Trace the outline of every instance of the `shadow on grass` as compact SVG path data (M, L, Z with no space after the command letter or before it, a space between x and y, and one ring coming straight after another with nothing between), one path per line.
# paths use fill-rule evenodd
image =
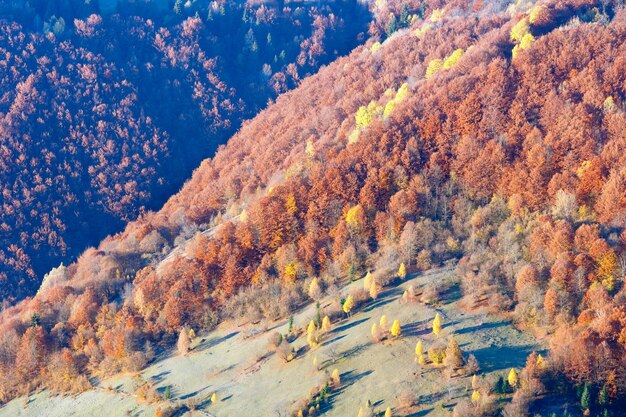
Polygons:
M471 333L483 330L491 329L509 325L513 322L509 321L500 321L498 322L491 322L465 328L460 329L455 331L455 334L462 334Z
M340 335L322 342L322 343L320 346L324 347L329 345L346 337L346 335Z
M432 410L433 412L434 408L428 408L430 409L421 410L417 412L406 415L406 417L422 417L428 415Z
M368 320L368 318L364 318L357 320L338 327L332 330L331 333L337 333L345 331L350 329Z
M429 324L431 320L429 319L413 322L402 326L402 331L403 335L408 336L418 336L430 333L432 330Z
M181 400L185 400L196 396L210 387L210 385L206 385L205 387L192 392L181 396L178 398Z
M205 340L203 341L194 348L194 351L209 349L218 345L234 337L238 334L239 334L239 331L234 331L229 334L222 337L214 338L209 340Z
M162 381L167 375L171 374L171 371L164 371L151 377L150 378L153 382L158 383Z
M381 307L399 299L402 296L403 290L401 287L396 286L385 291L378 295L377 299L373 302L369 304L360 311L364 312L369 312L377 308Z
M445 289L441 292L439 297L443 305L447 305L456 302L462 298L462 292L460 286L458 282Z
M323 414L331 410L336 399L348 388L356 383L363 378L373 373L373 370L368 370L360 373L353 370L342 373L340 376L341 380L341 385L330 393L327 400L320 409L320 414Z
M538 349L536 345L525 345L523 346L492 346L468 352L474 355L480 364L482 371L487 372L495 371L512 368L520 368L525 366L526 360L529 354Z

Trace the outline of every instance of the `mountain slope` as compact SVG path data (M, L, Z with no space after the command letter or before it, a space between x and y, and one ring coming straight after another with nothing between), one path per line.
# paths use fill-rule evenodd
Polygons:
M337 56L346 53L362 41L370 20L368 9L355 1L307 4L284 8L277 5L248 5L232 1L210 4L194 2L178 12L161 10L154 4L138 8L138 2L119 2L116 14L100 14L96 1L35 2L4 18L0 32L0 143L0 192L3 200L0 215L0 298L18 300L35 292L44 273L64 260L66 264L87 248L120 229L145 210L157 208L182 185L197 165L230 137L243 120L253 116L275 96L297 85L300 79Z
M187 184L156 213L148 213L120 234L85 252L75 264L51 274L37 297L3 312L4 344L9 352L1 364L7 369L23 369L16 380L4 380L4 392L15 393L20 384L63 354L72 358L73 371L102 375L144 367L146 341L171 344L183 326L211 328L220 317L243 317L252 321L285 317L304 300L313 276L330 293L343 282L371 271L380 284L402 264L409 269L422 269L451 260L458 261L457 275L466 308L484 308L513 317L520 327L548 336L552 343L546 373L523 376L549 392L569 395L574 384L588 384L587 390L604 390L612 400L592 407L621 407L625 378L618 372L625 357L626 299L623 284L624 233L626 176L624 169L626 75L626 14L617 4L588 1L547 2L512 6L460 2L428 4L424 19L414 18L410 29L399 31L381 44L370 42L319 71L249 122L210 160L204 161ZM536 393L521 390L512 403L520 416ZM194 232L218 225L210 237ZM175 256L164 259L174 245L178 247ZM35 350L32 340L42 340Z

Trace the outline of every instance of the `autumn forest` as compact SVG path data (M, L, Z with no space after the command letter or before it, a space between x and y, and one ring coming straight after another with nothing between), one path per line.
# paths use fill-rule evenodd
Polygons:
M177 346L186 355L195 336L233 323L256 324L289 321L289 332L272 336L283 367L303 353L288 348L302 334L312 352L335 320L349 320L388 288L431 271L449 270L452 284L425 283L420 300L439 309L458 290L458 310L506 319L520 332L539 341L544 350L527 355L525 366L509 374L508 386L481 388L474 378L465 404L460 400L441 416L566 416L545 405L560 399L575 405L570 415L620 416L626 406L626 7L621 0L553 0L525 1L407 0L288 2L175 1L158 9L147 1L121 1L110 11L97 2L66 0L62 2L30 1L28 9L5 3L0 28L0 277L3 308L0 314L0 402L6 403L40 389L71 395L94 389L100 380L145 369ZM341 396L341 377L332 369L305 407L289 409L289 416L336 415L326 397ZM441 363L452 369L468 367L467 379L479 373L452 337L441 350ZM371 335L391 347L410 331L391 320ZM317 302L317 318L292 331L294 314ZM376 413L370 403L353 415L414 415L398 404ZM342 306L323 324L321 311L327 298ZM412 287L399 297L399 305L410 306L417 291ZM341 291L362 279L369 281L347 297ZM497 392L501 400L484 405Z

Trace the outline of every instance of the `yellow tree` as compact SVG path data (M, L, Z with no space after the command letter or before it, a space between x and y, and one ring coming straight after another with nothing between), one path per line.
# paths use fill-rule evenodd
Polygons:
M471 401L475 404L476 404L480 401L481 397L479 392L478 390L474 390L471 397Z
M211 397L211 403L213 403L214 404L218 402L218 398L216 392L214 392Z
M387 407L386 411L385 412L384 417L392 417L392 412L390 407Z
M342 305L343 310L346 314L350 314L351 311L354 306L354 301L352 295L349 295L345 300L343 306Z
M359 229L364 221L365 217L364 211L361 205L356 205L348 210L345 216L345 220L350 229L354 231Z
M519 380L518 375L514 368L511 368L511 369L508 375L508 382L510 386L514 388L517 387Z
M439 335L442 329L442 322L439 313L437 313L432 323L432 328L433 334L438 335Z
M328 332L330 331L332 327L330 318L327 316L325 316L322 321L322 331L324 332Z
M375 300L378 296L379 292L378 284L376 282L372 282L372 283L369 290L370 297Z
M372 283L373 279L372 281L371 271L370 273L369 270L364 279L363 285L365 290L368 291L370 290Z
M307 331L307 341L310 347L314 347L316 346L318 341L317 334L317 327L314 321L315 320L311 320L308 326Z
M405 279L407 274L405 264L402 262L399 267L397 274L399 278L404 279Z
M383 332L387 330L388 326L388 320L385 314L380 319L379 324L380 330L383 331Z
M321 294L321 289L318 278L314 277L309 285L308 293L309 297L315 300L319 299L319 298Z
M425 365L426 363L426 357L423 353L422 355L419 355L418 360L418 364L421 365Z
M399 320L394 320L390 331L392 336L396 338L400 336L401 334L401 326Z
M418 357L424 354L422 342L423 341L419 340L416 345L415 349L415 353Z
M378 327L375 322L373 325L372 323L372 332L371 330L372 335L372 339L377 342L380 337L379 330L378 332Z
M546 367L545 361L542 355L540 353L537 357L536 364L537 365L539 369L544 370Z
M332 381L335 385L339 385L341 381L340 374L337 368L335 368L332 373L331 375L331 379Z

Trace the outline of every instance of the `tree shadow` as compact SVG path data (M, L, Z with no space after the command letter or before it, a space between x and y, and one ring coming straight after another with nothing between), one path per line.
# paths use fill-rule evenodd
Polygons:
M171 371L164 371L160 373L152 376L152 377L149 378L155 383L159 383L162 382L167 375L171 374Z
M323 343L319 346L323 347L327 346L333 343L346 337L346 335L339 335L335 337L322 342Z
M457 282L444 289L441 293L439 297L441 301L441 304L446 305L454 303L462 298L462 293L460 283Z
M355 355L359 353L366 348L370 344L368 343L364 343L355 346L344 351L340 353L341 358L347 358L353 355Z
M512 368L520 368L525 366L526 360L529 354L536 350L537 346L533 345L515 346L503 346L499 347L494 345L489 347L467 352L469 354L473 354L479 362L482 371L489 372Z
M218 345L234 337L239 334L239 331L234 331L229 334L224 336L211 339L210 340L206 339L196 346L194 350L202 350L209 349Z
M185 400L189 398L194 397L196 396L210 387L210 385L208 385L203 388L197 390L187 394L183 395L178 398L181 400Z
M395 285L394 287L382 292L375 301L369 304L360 311L365 312L369 312L377 308L388 304L399 299L403 293L403 289Z
M462 334L471 333L483 330L497 328L509 325L513 322L509 321L500 321L498 322L491 322L478 325L464 328L456 330L454 334Z
M427 409L418 411L414 413L408 414L404 417L422 417L428 415L432 410L433 412L434 408L429 408Z
M332 409L334 403L339 396L348 388L356 383L363 378L373 373L373 370L368 370L360 373L353 370L342 373L340 376L341 381L341 385L333 390L328 397L327 401L323 405L320 409L320 415Z
M331 329L331 333L337 333L345 331L350 329L368 320L368 318L363 318L358 320L357 320L338 327L332 330Z
M431 329L429 328L428 323L432 320L426 319L425 320L417 321L402 326L402 333L406 336L419 336L430 333Z

